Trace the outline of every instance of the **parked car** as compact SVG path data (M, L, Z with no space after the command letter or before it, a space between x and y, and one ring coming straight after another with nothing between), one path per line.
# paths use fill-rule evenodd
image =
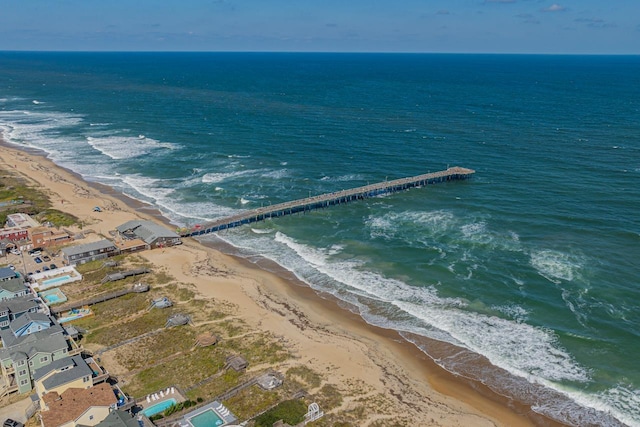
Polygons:
M37 274L41 272L40 270L36 270L35 273Z
M57 268L56 264L53 263L49 265L50 269L55 270L53 269L57 269Z
M38 262L38 264L43 262L41 258L40 257L36 257L34 260L37 264Z
M45 265L42 270L45 271L49 271L50 269L49 267Z
M15 249L11 249L10 252L15 255L19 255L22 253L19 250Z
M24 424L20 422L16 421L12 419L6 419L3 424L3 427L24 427Z
M39 248L34 248L28 251L29 255L33 256L37 256L41 255L42 248L38 247Z
M51 258L47 255L45 255L42 257L43 261L47 262L51 260Z
M8 265L8 266L10 269L15 271L15 266L11 264Z

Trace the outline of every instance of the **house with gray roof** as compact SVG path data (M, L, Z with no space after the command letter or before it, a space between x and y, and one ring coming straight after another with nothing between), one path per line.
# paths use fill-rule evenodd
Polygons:
M93 372L86 362L80 355L70 357L64 357L38 369L34 373L33 379L38 397L42 398L46 393L54 391L61 395L67 388L82 388L86 389L93 386L92 377Z
M145 220L131 220L115 228L121 237L126 240L140 239L146 243L150 248L163 247L178 245L182 243L180 236L176 233L151 221Z
M15 271L8 267L0 267L0 282L1 282L13 279L18 277L18 275Z
M47 315L42 313L34 313L28 312L14 321L10 322L9 329L15 337L22 337L41 330L48 329L54 321Z
M10 326L8 329L0 330L0 337L3 346L0 350L0 366L2 373L2 382L0 382L0 394L17 391L21 393L29 392L33 387L33 376L36 370L47 365L52 362L69 356L71 351L80 351L73 349L70 339L64 332L63 328L52 318L47 316L49 321L47 326L43 316L38 315L23 320L17 319L22 328ZM32 333L17 336L14 332L20 331L25 332L25 325ZM35 325L41 329L31 327Z
M15 277L6 280L0 281L0 301L14 298L27 295L29 293L29 289L25 285L24 280L20 277Z
M4 329L8 329L11 322L17 319L25 313L35 313L39 310L39 305L34 296L28 293L25 295L3 300L0 300L0 331Z
M91 261L102 259L119 254L119 251L115 244L109 240L104 239L99 241L85 244L72 246L64 248L61 250L64 260L67 265L73 265L82 264Z
M115 410L110 412L108 416L104 420L94 426L97 427L140 427L137 417L140 417L145 416L141 414L136 417L132 414L128 412L120 410Z

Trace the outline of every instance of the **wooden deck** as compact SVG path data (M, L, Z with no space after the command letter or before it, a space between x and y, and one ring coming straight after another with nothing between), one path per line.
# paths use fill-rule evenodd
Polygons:
M181 233L181 237L193 237L268 219L327 207L401 191L433 184L468 179L474 174L475 170L459 167L452 167L442 171L373 184L346 190L311 197L245 211L236 215L224 218Z

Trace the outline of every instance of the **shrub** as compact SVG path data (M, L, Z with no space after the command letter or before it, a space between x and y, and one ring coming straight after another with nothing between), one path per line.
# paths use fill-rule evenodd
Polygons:
M295 425L303 421L308 408L302 400L290 400L282 402L275 407L261 415L255 418L255 427L272 427L273 423L277 422L279 419L290 425Z

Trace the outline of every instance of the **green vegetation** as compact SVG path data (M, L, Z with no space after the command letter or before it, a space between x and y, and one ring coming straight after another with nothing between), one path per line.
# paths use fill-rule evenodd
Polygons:
M267 410L277 404L283 397L279 392L269 391L265 391L255 385L244 389L234 396L225 401L225 406L231 410L239 419L249 419Z
M43 211L38 213L33 217L41 223L49 222L55 227L67 227L78 223L80 219L70 214L53 209L47 209Z
M295 425L303 421L307 410L306 404L301 400L289 400L280 403L272 409L259 416L255 420L255 427L270 427L279 420L283 420L286 424Z
M321 379L320 375L306 366L301 365L296 367L290 368L287 372L288 376L296 377L302 380L307 386L311 388L315 388L319 387L321 383Z
M335 385L329 384L325 384L315 396L314 396L317 403L326 411L336 408L342 405L343 400L342 395Z
M163 413L157 414L149 418L152 422L172 415L183 410L191 407L196 405L196 402L190 400L186 400L186 401L171 405L170 407L166 409Z
M75 224L79 221L73 216L51 208L51 203L49 198L43 189L29 185L25 179L17 175L12 170L0 169L0 174L3 176L0 180L0 224L4 224L8 215L14 213L25 213L33 216L41 222L49 221L56 227L67 226Z

